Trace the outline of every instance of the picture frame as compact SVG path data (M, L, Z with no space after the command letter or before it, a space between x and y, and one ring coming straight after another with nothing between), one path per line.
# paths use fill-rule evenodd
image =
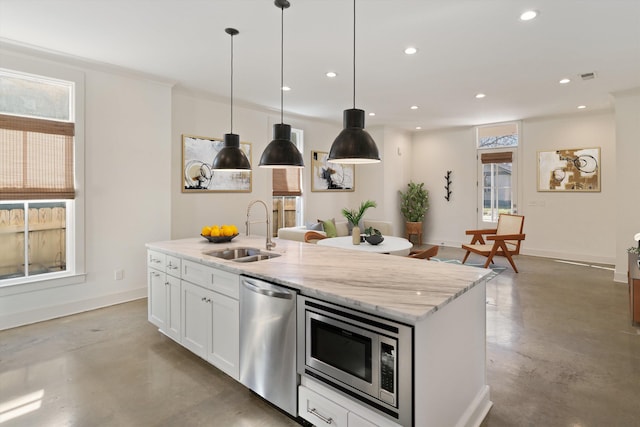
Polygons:
M538 175L537 179L539 192L601 192L601 160L599 147L591 148L565 149L538 152Z
M251 171L236 171L214 170L210 167L215 157L225 144L222 139L182 134L182 155L181 192L186 193L217 192L252 192L252 176ZM247 142L241 142L240 147L251 163L252 159L252 144Z
M311 151L311 192L351 192L355 191L355 165L351 164L340 164L327 161L328 156L328 152L316 151Z

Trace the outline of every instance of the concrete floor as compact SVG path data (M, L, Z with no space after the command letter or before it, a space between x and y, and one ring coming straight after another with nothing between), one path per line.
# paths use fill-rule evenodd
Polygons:
M236 426L241 427L298 425L227 376L162 335L146 319L146 299L0 332L0 422L1 426ZM490 281L487 287L487 372L493 406L482 427L523 426L558 426L577 427L600 426L640 426L640 330L630 325L626 285L612 282L613 271L560 263L548 259L520 256L515 259L521 273L515 274L509 268ZM442 248L438 257L462 259L460 249ZM481 262L482 258L472 258L468 262ZM508 265L501 258L496 264Z

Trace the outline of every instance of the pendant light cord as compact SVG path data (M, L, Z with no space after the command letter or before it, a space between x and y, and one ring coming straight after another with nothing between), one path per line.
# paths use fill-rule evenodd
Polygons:
M233 134L233 70L234 72L233 65L233 61L234 57L233 54L234 50L233 45L233 33L231 36L231 94L230 92L231 100L230 104L231 108L231 128L230 133Z
M356 90L356 0L353 0L353 108L355 109L356 102L355 98Z
M284 56L283 52L284 46L284 7L281 7L281 84L280 88L281 96L281 124L284 124L283 117L283 107L284 87L283 76Z

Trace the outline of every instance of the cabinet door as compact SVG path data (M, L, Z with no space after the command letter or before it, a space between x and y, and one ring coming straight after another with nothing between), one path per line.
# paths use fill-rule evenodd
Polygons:
M152 268L148 268L148 320L155 325L161 330L165 328L167 314L166 281L166 277L165 273Z
M207 360L233 378L239 380L239 301L218 293L212 292L211 300L212 308L212 316L209 354Z
M176 341L181 343L181 330L180 326L181 322L181 283L180 279L171 276L167 273L166 280L166 303L166 319L164 333Z
M183 346L199 356L206 359L208 348L208 337L211 319L211 304L207 302L210 298L211 292L190 283L182 281L181 292L181 334L182 338L181 342Z

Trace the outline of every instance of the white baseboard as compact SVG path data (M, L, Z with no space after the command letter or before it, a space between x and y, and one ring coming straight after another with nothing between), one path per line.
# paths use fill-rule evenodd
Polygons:
M478 394L472 403L462 415L455 427L479 427L493 405L493 403L490 399L490 386L485 386L483 390Z
M18 313L14 313L7 315L0 315L0 330L3 330L34 323L79 313L100 308L130 301L147 297L147 286L124 292L97 297L53 306L43 307L36 309Z

